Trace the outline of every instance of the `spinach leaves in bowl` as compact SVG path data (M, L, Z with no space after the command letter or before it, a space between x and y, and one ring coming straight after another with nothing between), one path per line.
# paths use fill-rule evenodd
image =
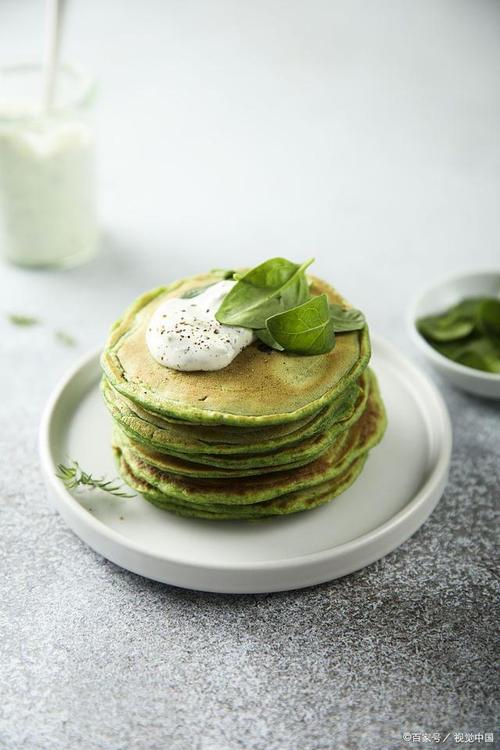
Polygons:
M416 325L417 329L430 345L441 354L455 362L474 369L492 373L500 373L500 299L485 297L476 297L465 299L439 314L423 317L417 320Z

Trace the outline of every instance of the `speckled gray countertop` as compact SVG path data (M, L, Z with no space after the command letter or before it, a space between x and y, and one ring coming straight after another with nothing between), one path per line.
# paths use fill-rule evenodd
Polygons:
M498 587L494 549L494 508L500 496L500 406L454 390L434 376L451 412L455 441L449 486L428 523L394 553L356 574L310 589L274 595L240 596L201 594L148 581L115 567L85 546L49 507L39 471L36 437L40 412L55 382L79 355L101 342L109 324L136 294L171 278L216 266L251 263L276 253L298 259L316 254L316 268L367 313L373 329L418 361L403 321L409 298L421 284L452 271L499 265L500 103L498 96L500 6L486 0L382 1L242 2L91 0L71 7L66 56L82 60L101 73L101 202L104 231L102 256L85 267L65 272L31 272L0 266L0 750L378 750L437 745L402 738L405 733L451 733L445 745L458 745L453 732L494 733L498 694L494 666ZM31 57L40 40L41 2L6 0L0 7L1 60ZM6 311L37 315L44 324L23 330L7 323ZM76 347L64 347L53 335L60 328L76 336Z

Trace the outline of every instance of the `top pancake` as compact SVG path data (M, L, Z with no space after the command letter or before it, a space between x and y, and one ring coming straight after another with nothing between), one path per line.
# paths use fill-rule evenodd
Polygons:
M368 329L338 335L335 348L330 353L314 356L299 356L267 349L257 342L247 347L225 368L211 372L183 372L170 369L157 363L148 351L146 340L146 330L150 319L157 307L169 298L180 297L190 290L221 279L215 272L184 279L146 293L137 299L113 327L102 356L101 363L106 376L116 390L142 407L165 416L202 424L222 424L254 427L292 422L313 414L333 400L361 375L369 361L370 347ZM308 275L313 295L326 293L332 303L346 304L340 295L320 279Z

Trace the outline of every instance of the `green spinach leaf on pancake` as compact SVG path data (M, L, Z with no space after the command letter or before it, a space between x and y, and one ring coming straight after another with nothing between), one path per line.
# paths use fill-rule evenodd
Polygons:
M113 327L101 359L104 374L116 390L148 411L197 423L220 424L255 427L296 421L316 413L330 403L360 377L369 360L370 346L367 328L339 336L335 349L327 354L307 357L262 349L257 342L246 347L226 368L213 372L184 372L172 370L157 363L148 351L146 340L146 330L153 313L162 302L171 297L180 297L193 289L219 279L215 274L202 274L152 291L140 297ZM311 276L310 294L317 295L325 293L332 304L346 304L342 297L324 282Z

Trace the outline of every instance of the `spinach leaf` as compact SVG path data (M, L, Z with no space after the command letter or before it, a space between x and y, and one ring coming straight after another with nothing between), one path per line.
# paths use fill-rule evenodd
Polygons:
M353 308L348 309L336 304L330 304L329 307L330 311L330 315L333 325L334 332L346 332L363 329L366 324L365 317L361 311Z
M266 328L258 329L254 332L258 339L264 343L269 347L275 349L279 351L283 351L284 349L273 337L267 327Z
M317 355L330 352L335 347L335 335L327 295L323 294L311 298L303 304L270 317L267 321L267 327L273 339L288 352L305 355Z
M313 261L313 258L300 265L291 262L283 258L274 258L263 263L242 275L236 274L237 282L223 300L215 316L220 323L256 329L263 329L268 318L306 301L310 295L305 270Z
M453 357L454 361L460 364L490 373L500 373L500 345L485 337L478 337L466 343Z
M479 323L480 327L485 334L500 341L500 300L492 299L486 299L481 305L479 311Z
M473 350L468 349L463 351L457 356L454 359L454 361L465 366L478 370L484 371L488 371L488 366L483 356Z
M429 341L433 347L435 349L444 356L450 359L455 360L458 355L463 351L464 345L463 341L458 340L458 341L445 342L441 342Z
M423 336L434 341L441 342L449 342L459 340L473 333L477 326L479 313L482 305L485 301L483 298L470 298L464 300L442 313L437 315L426 316L417 321L417 328Z
M450 316L437 316L423 319L419 321L417 327L420 333L425 337L431 339L436 342L450 342L462 339L474 331L475 323L474 319L454 319Z
M462 365L487 372L500 373L500 299L482 297L480 298L467 298L440 314L419 319L416 324L419 331L434 348L443 355Z

